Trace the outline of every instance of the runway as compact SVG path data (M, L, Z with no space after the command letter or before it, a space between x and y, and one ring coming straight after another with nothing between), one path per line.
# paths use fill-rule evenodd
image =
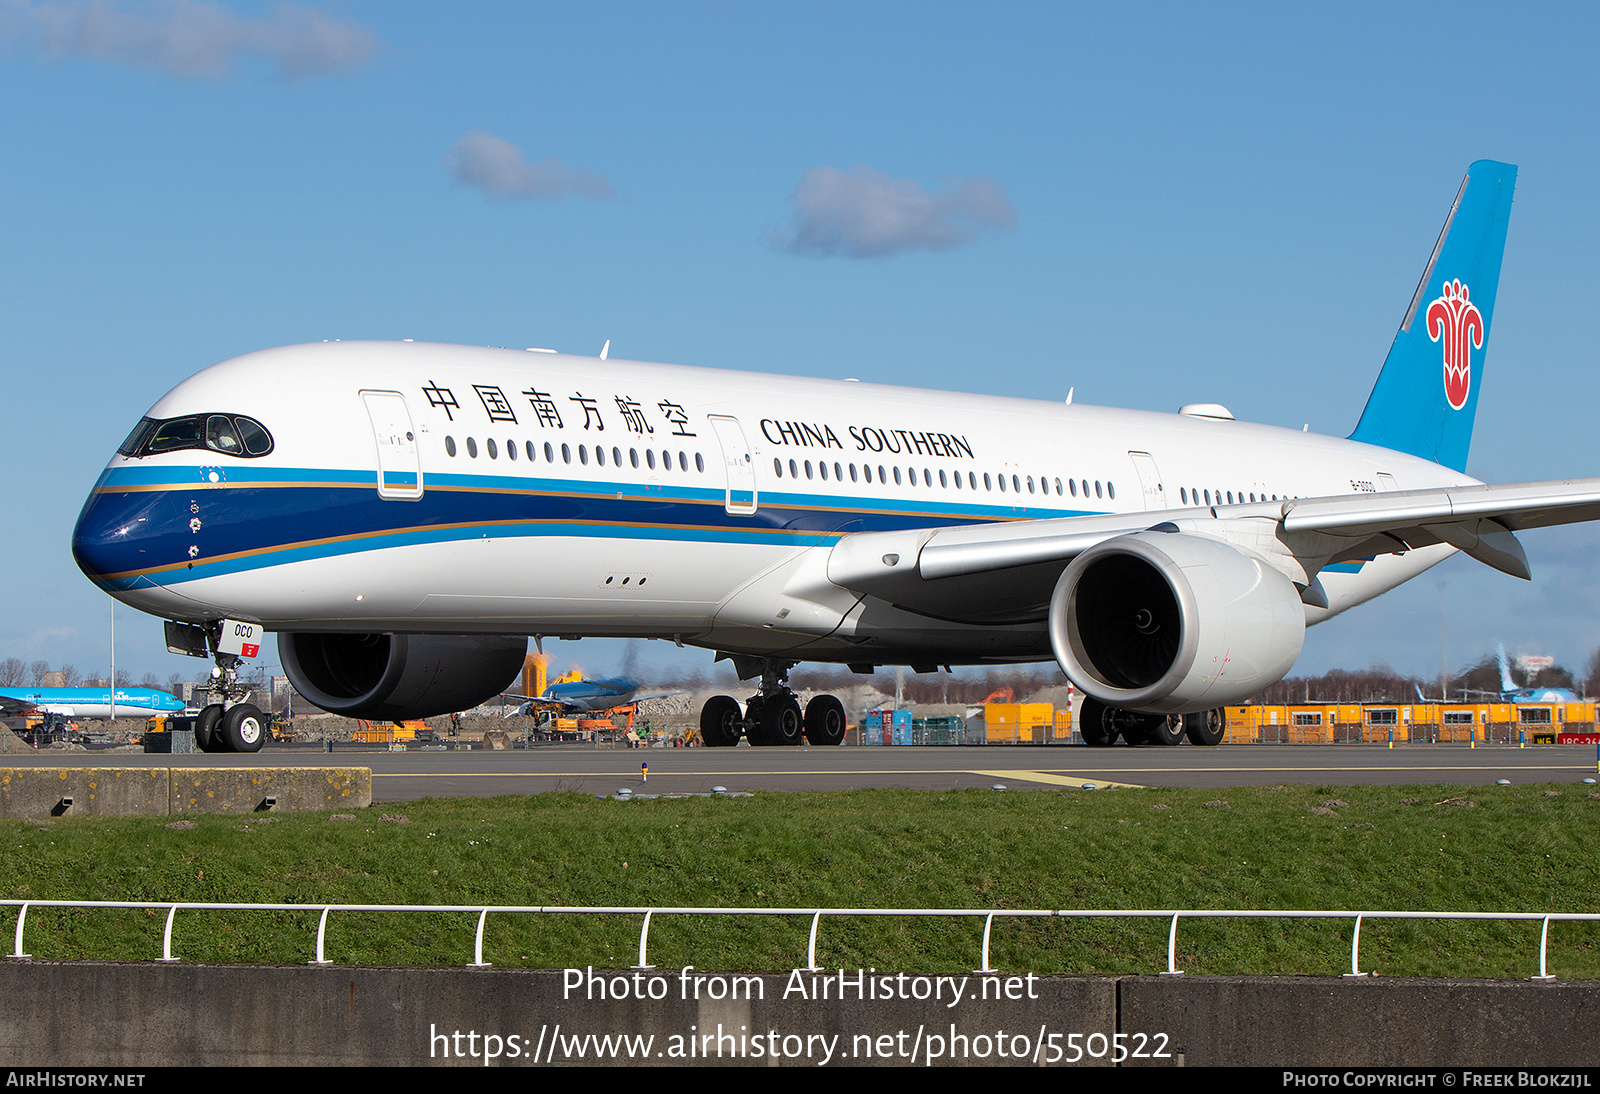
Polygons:
M1503 778L1515 783L1574 783L1598 773L1593 746L1327 746L1111 747L896 747L676 749L598 749L585 745L562 745L510 751L372 751L341 747L332 753L304 748L270 748L253 755L173 755L85 752L0 756L0 766L261 767L302 766L359 766L372 768L375 802L407 801L427 797L475 797L552 792L708 793L718 786L728 791L824 791L890 787L949 790L1003 785L1015 790L1129 786L1215 788L1286 784L1324 785L1491 784Z

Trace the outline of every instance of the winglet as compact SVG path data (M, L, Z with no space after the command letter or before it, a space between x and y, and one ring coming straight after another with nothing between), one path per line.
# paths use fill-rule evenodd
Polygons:
M1465 470L1498 284L1517 167L1484 159L1470 165L1360 420L1350 439L1427 458L1459 471Z

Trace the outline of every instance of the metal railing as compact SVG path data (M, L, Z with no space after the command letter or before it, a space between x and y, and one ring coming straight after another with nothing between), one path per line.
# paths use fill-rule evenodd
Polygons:
M822 918L887 917L984 918L979 974L997 974L990 962L991 931L996 918L1106 919L1111 918L1169 918L1166 976L1184 975L1175 965L1179 922L1183 919L1352 919L1350 978L1370 975L1360 971L1360 939L1364 920L1540 921L1537 980L1555 979L1547 971L1547 947L1550 924L1554 921L1600 922L1600 913L1258 910L964 909L641 907L331 904L320 905L182 902L26 900L5 899L0 906L18 908L12 959L30 959L22 947L29 908L107 908L167 910L160 962L178 962L172 951L172 928L178 911L320 912L311 965L332 965L325 955L326 925L332 912L380 912L477 914L472 967L488 967L483 957L484 930L489 914L642 915L636 969L648 969L648 941L653 918L657 915L810 917L806 970L822 971L815 958Z

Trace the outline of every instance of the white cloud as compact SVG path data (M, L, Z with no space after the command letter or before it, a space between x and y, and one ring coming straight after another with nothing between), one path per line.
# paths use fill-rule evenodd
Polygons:
M478 187L490 195L516 199L559 199L570 195L589 198L610 198L614 192L608 181L598 172L566 167L552 156L537 164L527 163L521 150L509 142L480 131L467 131L444 161L459 182Z
M795 208L792 233L773 232L772 242L791 253L821 256L880 257L910 250L944 250L973 242L981 230L1014 228L1017 215L1001 186L984 176L971 177L930 193L914 180L893 178L863 164L847 171L825 166L807 169L791 199Z
M75 629L69 626L55 626L37 629L27 637L26 648L31 652L47 646L54 647L64 641L73 637L76 633Z
M132 67L162 71L182 78L217 78L227 75L242 58L266 59L288 77L352 71L369 61L377 48L376 34L355 21L335 18L304 4L286 2L269 4L263 16L245 16L210 0L0 0L0 41L13 41L52 60L85 57Z

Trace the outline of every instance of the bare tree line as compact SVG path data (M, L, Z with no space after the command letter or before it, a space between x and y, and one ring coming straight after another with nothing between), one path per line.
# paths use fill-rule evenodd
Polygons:
M19 658L12 657L0 660L0 687L77 687L81 686L106 687L110 682L103 671L93 670L87 674L67 663L53 670L47 661L41 660L26 662ZM153 673L146 672L136 686L131 673L125 670L118 670L116 685L120 687L138 686L166 691L174 696L178 695L186 679L181 673L171 673L164 683Z
M1446 678L1441 694L1441 680L1401 674L1381 664L1357 671L1335 669L1316 677L1287 677L1251 698L1252 704L1287 705L1298 703L1404 703L1417 701L1419 693L1429 701L1476 701L1498 695L1503 689L1498 653L1491 652ZM1600 696L1600 648L1589 657L1584 677L1578 678L1567 667L1555 665L1526 677L1512 669L1513 685L1520 687L1567 688L1585 695L1592 691Z

